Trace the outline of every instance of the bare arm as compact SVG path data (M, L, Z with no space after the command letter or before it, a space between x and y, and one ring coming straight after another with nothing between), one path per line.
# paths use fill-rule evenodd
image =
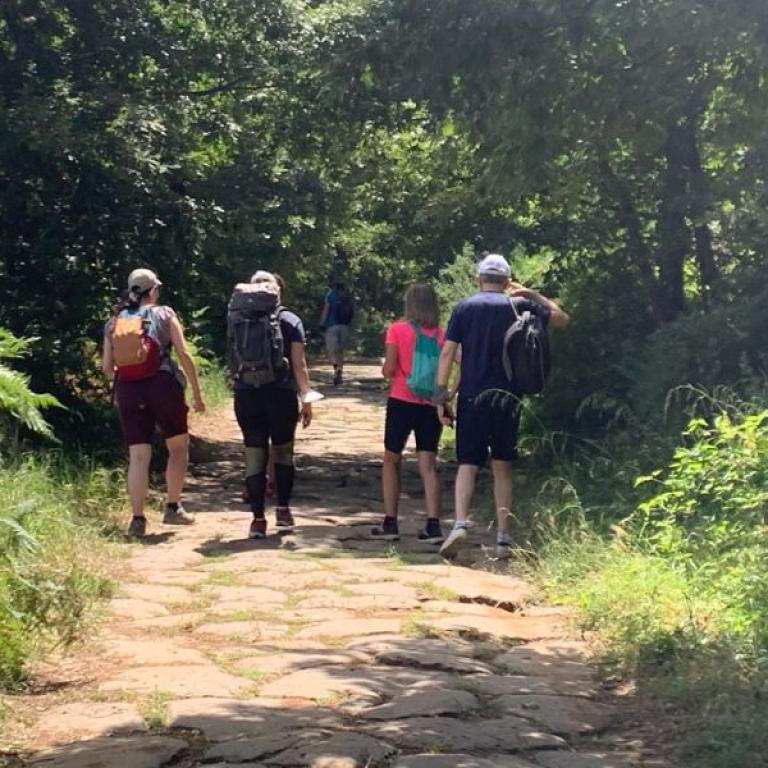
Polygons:
M385 345L385 355L382 367L382 375L388 379L392 379L395 375L397 371L398 361L398 348L396 344L389 343Z
M548 308L550 312L549 326L554 328L565 329L570 321L569 315L554 301L546 297L542 294L532 289L526 288L519 284L514 282L510 284L509 296L517 296L529 299L539 304Z
M106 377L111 381L115 378L115 370L112 346L109 336L106 333L103 340L102 359L102 369Z
M180 364L191 386L193 395L194 407L195 411L202 413L205 409L205 405L202 398L196 367L187 345L181 325L177 317L173 316L170 320L169 325L169 330L171 342L179 359Z
M290 347L291 367L296 381L299 393L302 396L308 393L311 389L308 369L305 352L305 346L303 342L292 341ZM312 406L308 403L302 403L301 410L302 425L306 428L311 424L312 418Z
M447 388L449 381L452 367L456 359L459 346L457 342L450 341L446 341L441 351L439 362L436 385L439 387L443 387Z

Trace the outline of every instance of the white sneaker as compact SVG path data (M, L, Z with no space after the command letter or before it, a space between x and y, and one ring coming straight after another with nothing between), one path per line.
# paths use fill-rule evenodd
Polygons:
M462 527L454 527L446 538L439 551L441 555L448 557L452 557L461 549L465 542L468 534L466 528Z

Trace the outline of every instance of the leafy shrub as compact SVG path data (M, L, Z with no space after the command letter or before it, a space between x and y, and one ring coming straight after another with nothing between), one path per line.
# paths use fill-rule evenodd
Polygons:
M52 431L42 414L43 408L60 407L59 401L51 395L34 393L29 387L28 377L8 367L2 361L17 359L28 353L30 347L37 339L20 339L4 329L0 327L0 439L11 430L13 422L18 421L31 430L49 437L53 437ZM3 415L7 418L4 424Z
M52 645L68 645L78 638L90 621L94 603L110 592L104 546L99 535L114 530L121 504L116 501L122 494L123 479L120 472L97 469L87 463L76 464L53 457L47 460L29 458L0 467L0 496L4 502L0 517L0 687L13 688L23 682L25 665L33 654Z

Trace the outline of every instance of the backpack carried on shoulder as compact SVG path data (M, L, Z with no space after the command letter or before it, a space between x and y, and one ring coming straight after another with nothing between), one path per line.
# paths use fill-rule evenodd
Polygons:
M413 329L416 334L416 342L414 348L411 367L411 372L407 378L406 383L409 389L415 396L426 399L431 398L434 392L440 355L440 349L437 336L429 336L423 333L419 325L415 323L411 323Z
M547 330L538 314L529 310L519 312L513 300L509 301L516 318L506 332L503 343L502 360L506 375L518 395L533 395L543 391L550 371L550 350Z
M255 387L259 387L280 381L285 378L288 368L288 362L285 356L285 347L279 319L281 309L277 294L265 289L264 284L241 283L236 285L228 305L227 321L231 371L235 381Z
M338 301L336 308L336 318L339 324L344 325L350 325L354 317L354 303L351 294L345 290L339 292Z
M136 309L123 309L115 318L110 336L112 345L113 357L118 379L122 381L135 381L152 377L160 371L161 363L160 344L157 336L156 321L149 306Z

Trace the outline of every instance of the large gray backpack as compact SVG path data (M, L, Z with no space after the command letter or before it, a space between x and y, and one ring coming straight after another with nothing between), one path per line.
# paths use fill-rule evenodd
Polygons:
M227 317L230 367L234 381L254 387L258 387L284 380L288 370L288 362L285 356L285 347L279 319L281 309L278 295L263 284L240 283L236 285L228 305Z

